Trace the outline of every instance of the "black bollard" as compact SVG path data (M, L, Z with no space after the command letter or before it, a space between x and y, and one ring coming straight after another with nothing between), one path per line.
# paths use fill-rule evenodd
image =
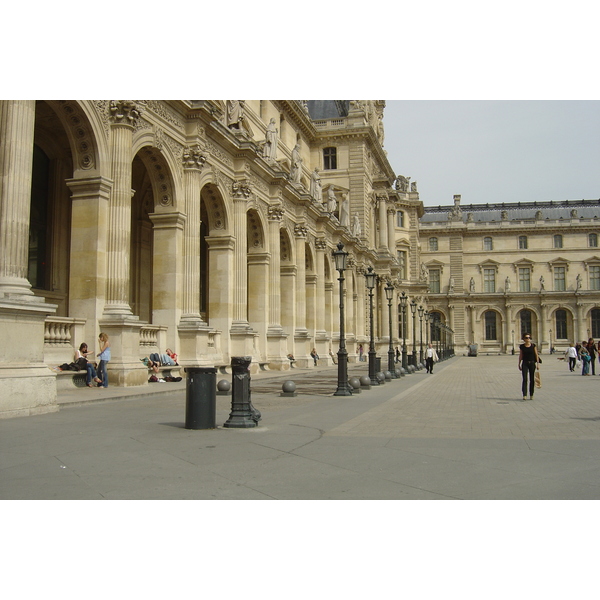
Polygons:
M186 388L186 411L185 428L197 430L200 429L216 429L216 392L215 388L216 374L216 368L186 367L185 372L187 373Z
M232 382L232 409L228 420L224 423L223 427L230 428L249 428L256 427L258 422L261 418L261 413L253 407L251 402L250 377L249 366L251 362L251 356L244 357L232 357L231 364L233 377Z

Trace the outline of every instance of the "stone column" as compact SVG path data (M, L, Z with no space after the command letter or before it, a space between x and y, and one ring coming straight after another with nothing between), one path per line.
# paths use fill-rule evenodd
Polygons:
M547 304L543 301L540 306L541 308L541 316L540 321L538 324L538 331L539 349L542 351L547 342L546 337ZM548 348L549 351L549 345Z
M183 298L183 312L180 321L187 326L207 326L200 314L200 231L201 221L200 217L201 203L201 172L206 159L202 154L199 145L187 147L184 151L183 157L185 204L187 218L184 231L184 259Z
M311 350L307 348L308 338L308 331L306 328L306 247L307 229L305 225L301 224L297 224L294 229L296 250L296 301L295 305L296 317L296 325L294 334L295 342L295 349L294 354L298 366L303 367L308 366L308 354Z
M31 286L27 278L30 209L32 177L35 111L35 101L23 100L2 100L0 104L0 296L33 296Z
M378 196L377 198L379 213L379 248L388 250L388 239L387 216L387 205L385 196Z
M110 113L111 129L112 170L113 186L109 205L108 224L108 245L107 252L108 264L105 317L133 317L129 302L131 220L132 176L132 148L133 130L140 113L135 103L130 101L111 101Z
M388 239L388 246L390 253L394 258L396 257L395 240L395 229L396 209L392 206L387 209L387 217Z
M232 195L234 208L233 215L233 233L236 240L234 258L234 268L233 275L234 279L233 294L233 318L232 329L249 327L247 315L247 205L251 192L250 187L246 181L235 181L232 186Z
M316 285L316 309L315 332L315 342L317 351L320 356L328 356L328 351L330 338L327 333L326 320L325 267L325 254L327 247L327 243L325 238L317 238L315 242L316 252L316 272L317 276Z

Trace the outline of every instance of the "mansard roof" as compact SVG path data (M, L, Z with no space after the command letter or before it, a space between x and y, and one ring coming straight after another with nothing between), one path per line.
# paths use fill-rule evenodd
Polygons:
M539 217L543 220L568 220L572 218L600 219L600 198L591 200L574 200L539 202L525 202L490 204L461 204L460 208L462 212L462 222L488 222L534 220ZM448 222L448 214L453 211L454 205L447 206L424 206L424 215L420 218L420 223Z
M316 120L343 118L348 116L350 101L348 100L308 100L307 103L309 112L311 119Z

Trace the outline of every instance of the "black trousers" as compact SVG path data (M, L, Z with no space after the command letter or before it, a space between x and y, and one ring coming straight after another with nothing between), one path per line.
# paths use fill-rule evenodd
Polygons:
M528 375L529 377L529 395L531 398L534 394L535 384L534 376L536 368L536 364L535 360L530 362L522 362L522 395L525 397L527 393Z
M575 368L576 364L576 357L569 357L569 367L572 372Z
M429 357L427 358L426 359L426 371L432 373L433 371L434 362L433 357Z

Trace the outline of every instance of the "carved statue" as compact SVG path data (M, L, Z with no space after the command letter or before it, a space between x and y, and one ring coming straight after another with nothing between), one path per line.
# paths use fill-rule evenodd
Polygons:
M242 122L244 118L244 110L245 100L227 100L227 125L229 129L236 129L241 130L242 126Z
M417 191L417 182L415 181L411 183L411 192L416 193Z
M450 277L449 284L449 293L454 293L454 288L455 282L453 277Z
M421 273L420 277L421 281L427 281L428 277L428 271L426 265L423 263L421 263L420 270L421 268Z
M357 214L355 214L354 217L352 229L352 234L356 237L360 237L362 232L361 224L359 218Z
M327 211L332 214L337 210L337 199L335 195L335 190L334 186L329 186L327 194Z
M302 160L300 153L300 145L301 144L297 143L292 151L291 159L291 163L290 178L293 183L299 184L301 180Z
M322 201L322 188L320 176L317 168L316 167L311 175L310 194L312 199L320 204Z
M543 275L541 275L539 280L540 284L540 291L544 291L545 289L545 283Z
M339 212L340 216L340 224L345 227L349 228L350 226L349 206L348 195L344 193L340 202Z
M265 144L263 148L263 157L268 160L275 161L276 159L277 148L278 138L278 130L276 127L276 122L274 118L271 118L266 130L266 135Z
M408 183L410 178L407 179L407 178L401 175L398 175L396 179L396 190L404 193L408 191L409 183Z
M462 219L462 211L460 205L461 195L454 195L454 205L449 215L449 220L457 221Z
M511 288L511 282L509 277L507 276L505 280L505 292L510 292Z
M475 291L475 282L473 277L471 277L470 280L469 287L469 291L472 293L476 292Z
M582 285L582 279L581 274L578 274L576 278L576 289L579 290L581 289Z

